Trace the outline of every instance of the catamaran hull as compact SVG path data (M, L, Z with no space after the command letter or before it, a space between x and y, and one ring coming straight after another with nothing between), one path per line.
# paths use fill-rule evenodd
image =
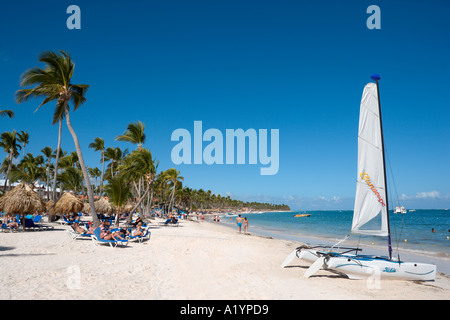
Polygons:
M317 254L317 250L311 249L302 249L297 251L297 256L300 260L305 261L311 263L315 262L318 259L319 255Z
M330 257L325 260L325 268L337 271L346 275L351 279L366 279L370 277L379 277L383 280L388 279L393 280L434 281L436 277L436 266L431 264L407 262L402 262L373 258L364 258L346 257L343 256L339 257Z

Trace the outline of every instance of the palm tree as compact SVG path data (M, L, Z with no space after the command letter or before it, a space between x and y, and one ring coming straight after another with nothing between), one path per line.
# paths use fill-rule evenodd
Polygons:
M134 185L136 194L139 199L138 203L135 206L132 211L142 204L145 198L149 193L151 188L151 196L147 203L149 209L153 200L154 181L156 174L157 166L152 158L151 152L147 148L142 148L141 151L135 150L131 154L124 158L123 162L119 167L120 176L122 176L127 181ZM144 212L141 205L140 215ZM144 186L145 191L142 190Z
M33 88L21 89L16 92L16 99L18 103L24 102L31 98L44 98L43 102L39 105L38 109L42 106L52 101L56 100L56 105L53 117L53 124L62 119L64 113L67 126L73 138L88 193L89 202L95 228L100 224L95 210L93 192L82 154L78 138L72 126L70 119L70 108L69 103L72 103L74 112L86 101L85 95L90 85L71 83L75 65L69 54L63 51L56 53L51 51L47 51L40 54L39 61L45 63L44 69L35 67L28 70L21 76L21 87L34 86Z
M60 186L62 190L70 190L77 194L82 190L83 186L83 179L82 174L81 174L79 169L72 167L67 167L62 173L58 175L58 181L60 182Z
M55 167L53 181L53 186L52 184L53 191L52 198L55 204L56 204L56 186L58 173L59 159L61 151L61 142L62 134L61 136L62 128L62 120L64 116L62 113L60 117L58 120L59 125L58 134L58 140L55 158Z
M11 181L22 181L32 185L33 190L35 185L35 183L40 181L41 179L45 177L45 169L41 166L44 161L42 154L35 157L29 152L21 161L16 168L11 170Z
M88 167L88 172L90 176L90 177L94 178L96 182L95 183L96 189L98 190L97 178L101 177L102 175L102 173L99 168L95 167L94 168Z
M0 110L0 117L7 116L10 118L13 118L15 114L14 113L12 110Z
M42 154L46 157L46 179L47 197L47 202L49 199L49 186L50 168L51 160L54 156L52 147L48 147L48 146L41 150Z
M143 150L142 149L142 144L146 142L145 141L146 137L144 133L145 125L140 121L136 122L138 123L131 123L127 126L127 130L125 131L123 135L121 135L117 136L115 140L118 141L124 141L133 143L138 145L139 151Z
M20 133L17 133L17 138L18 142L22 143L23 149L22 148L23 154L23 158L25 158L25 147L29 142L29 134L25 131L22 130Z
M10 132L3 132L0 137L0 147L3 148L6 153L8 153L8 166L6 172L4 185L3 190L6 191L6 188L8 179L12 164L12 159L18 156L18 154L17 149L22 147L18 144L17 137L17 132L14 130Z
M114 175L115 171L117 171L117 167L113 167L116 162L119 166L121 162L128 153L128 148L123 151L119 147L111 148L113 147L108 147L105 151L105 160L110 161L111 161L109 165L109 166L111 170L111 178L115 176Z
M109 200L117 207L117 211L121 210L122 206L126 204L130 195L130 189L129 185L121 175L118 175L108 180L108 184L105 187L105 191L108 196ZM118 221L118 219L115 220Z
M171 198L169 204L169 208L170 212L174 203L174 199L176 190L177 183L180 183L181 186L181 181L185 179L181 176L180 177L180 172L173 168L171 168L166 171L166 175L167 179L172 183L173 190L172 188Z
M103 183L105 168L105 154L104 141L102 138L98 137L97 136L94 140L94 142L89 144L89 148L93 148L96 151L101 151L102 161L102 169L100 187L100 196L102 196L103 192Z

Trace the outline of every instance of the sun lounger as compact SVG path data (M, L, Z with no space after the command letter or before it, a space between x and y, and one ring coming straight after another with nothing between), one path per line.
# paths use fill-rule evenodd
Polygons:
M55 228L53 226L37 225L36 225L32 219L25 219L25 224L24 226L26 230L40 231L47 230L51 230Z
M85 233L80 233L76 231L73 227L73 225L71 225L69 230L67 230L68 234L71 238L73 240L75 240L80 237L81 238L91 238L93 234Z
M18 231L18 228L12 228L7 226L7 224L3 223L2 224L0 230L3 232L14 232Z
M164 222L159 222L158 225L163 226L168 226L177 227L179 226L179 222L177 219L175 222L171 219L168 219Z
M59 220L60 224L63 225L69 225L73 224L73 221L66 220L68 219L64 216L60 219Z
M149 240L150 240L151 232L149 231L150 229L150 227L147 227L145 230L143 235L141 236L142 235L133 236L131 235L126 238L130 240L131 241L139 241L141 243L147 238Z
M91 237L92 240L95 246L98 244L107 244L111 246L111 247L115 247L119 244L128 244L128 240L106 240L101 238L100 236L101 232L100 228L96 228L94 231L94 233Z

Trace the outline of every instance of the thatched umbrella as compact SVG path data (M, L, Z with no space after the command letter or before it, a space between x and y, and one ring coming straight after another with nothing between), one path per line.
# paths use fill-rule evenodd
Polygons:
M82 200L76 197L67 191L56 203L53 209L53 214L57 214L56 215L60 214L64 215L69 214L75 214L82 211L84 205Z
M54 201L53 200L49 200L50 201L47 201L45 206L46 206L47 213L48 212L50 212L53 207L54 203Z
M4 211L8 215L12 215L17 214L21 215L23 220L25 215L32 214L36 212L40 213L45 211L45 203L42 199L37 192L33 191L31 187L24 183L21 183L13 189L9 191L0 198L0 211Z
M87 213L88 215L90 212L90 204L88 203L84 203L84 205L82 211L83 213Z
M97 214L101 213L103 214L112 213L113 211L111 204L105 198L101 197L100 199L94 202L95 209ZM85 203L83 208L83 212L90 213L90 207L88 203Z
M100 199L94 202L96 212L99 213L111 213L112 209L111 204L103 197L100 198Z
M129 203L127 203L123 208L124 211L127 212L131 211L135 206L135 204Z
M33 191L31 187L25 183L21 183L13 189L9 191L0 198L0 211L4 211L8 215L20 214L21 215L32 214L36 212L40 213L45 211L45 204L37 192Z

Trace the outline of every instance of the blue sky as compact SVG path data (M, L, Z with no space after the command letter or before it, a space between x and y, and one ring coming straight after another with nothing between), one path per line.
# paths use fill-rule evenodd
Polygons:
M208 189L237 199L286 203L294 209L352 209L356 183L357 132L359 107L363 87L374 73L381 74L380 91L384 120L385 140L399 198L405 206L420 208L450 208L449 166L450 160L450 106L449 89L450 53L448 17L450 6L449 1L369 1L359 0L337 1L326 0L310 1L217 1L53 1L10 2L3 4L0 13L0 107L13 109L16 115L13 119L0 118L0 130L27 130L32 138L27 150L36 154L45 146L57 146L57 126L51 126L53 104L34 113L39 100L16 106L14 99L20 76L26 69L38 65L37 56L44 50L64 50L70 52L76 65L73 83L90 84L86 104L70 116L79 138L86 164L99 167L99 154L86 146L99 135L107 145L133 149L133 145L113 140L124 132L128 123L140 120L146 124L147 146L160 162L160 169L178 168L189 187ZM279 172L273 176L260 176L260 165L173 165L170 155L175 143L169 140L174 129L184 128L192 132L196 120L202 121L204 130L215 127L225 133L225 129L280 129ZM66 8L73 3L81 8L81 30L68 30ZM368 30L366 8L374 3L381 8L381 30ZM75 150L72 137L64 125L62 146L64 150Z

